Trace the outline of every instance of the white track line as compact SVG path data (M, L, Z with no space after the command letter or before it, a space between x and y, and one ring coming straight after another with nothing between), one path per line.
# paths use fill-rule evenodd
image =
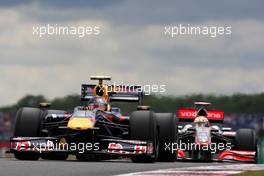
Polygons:
M264 170L264 164L237 164L233 165L229 165L213 166L209 166L189 167L179 168L163 169L151 171L138 172L125 174L119 175L120 176L138 176L157 175L166 176L170 175L177 176L204 176L202 175L211 176L223 176L241 173L247 171L260 170Z

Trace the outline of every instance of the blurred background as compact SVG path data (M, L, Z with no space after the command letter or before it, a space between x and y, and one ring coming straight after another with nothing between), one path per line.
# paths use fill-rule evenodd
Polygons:
M80 84L89 82L89 75L111 75L114 81L135 84L151 84L166 85L166 93L147 96L144 103L152 106L155 111L174 112L181 107L192 107L194 101L208 101L213 103L213 109L225 110L226 114L225 124L235 128L249 127L257 130L260 135L263 128L264 82L262 78L264 74L264 39L264 15L263 11L264 1L258 0L225 0L214 2L210 0L187 0L183 1L171 0L160 1L156 0L111 0L74 0L44 0L14 0L10 1L0 1L0 108L0 150L3 152L12 133L16 110L22 106L37 106L40 101L50 101L53 108L72 110L72 107L79 104ZM74 36L47 36L39 37L33 34L33 27L48 25L78 26L100 26L100 34L95 36L86 36L82 38ZM232 34L213 37L197 35L184 35L173 38L164 35L164 26L176 26L180 24L194 26L231 26ZM124 113L128 113L135 107L119 103Z

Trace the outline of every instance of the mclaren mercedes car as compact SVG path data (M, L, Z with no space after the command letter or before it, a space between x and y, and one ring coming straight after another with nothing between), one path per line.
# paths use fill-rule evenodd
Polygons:
M80 106L75 107L72 113L61 110L51 110L48 104L41 104L40 108L23 107L17 111L14 135L11 139L11 151L18 160L37 160L40 158L54 160L66 160L69 154L75 155L77 160L86 161L92 160L113 159L122 157L129 158L134 162L155 162L156 160L163 161L175 161L177 157L176 151L173 152L165 150L164 143L173 143L177 142L177 134L178 130L176 122L176 116L171 113L155 113L147 106L142 106L143 92L139 91L138 86L128 86L116 87L110 84L111 77L105 76L91 76L91 80L97 80L98 84L82 84L81 89L81 100ZM112 102L136 102L138 105L134 112L126 116L122 115L120 108L116 107L111 107Z
M240 129L234 132L231 128L221 127L224 119L224 111L207 110L207 107L211 104L206 102L196 102L195 105L196 108L192 109L182 109L178 111L178 116L180 123L179 130L178 155L178 159L188 160L193 160L214 161L212 160L222 161L227 160L238 161L255 162L256 156L256 142L255 131L252 129Z

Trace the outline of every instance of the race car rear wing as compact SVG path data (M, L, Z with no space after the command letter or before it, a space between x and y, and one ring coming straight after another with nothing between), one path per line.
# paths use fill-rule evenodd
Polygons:
M181 109L178 111L178 115L179 121L184 122L189 122L191 121L192 123L197 116L197 114L199 110L195 109ZM222 123L224 120L224 111L217 111L211 110L207 110L207 116L208 120L212 123Z
M130 85L132 86L116 85L110 85L88 84L82 84L81 91L81 97L82 101L87 101L89 100L96 95L101 96L107 96L110 101L113 102L138 102L138 104L141 104L142 102L143 94L142 87L140 86Z

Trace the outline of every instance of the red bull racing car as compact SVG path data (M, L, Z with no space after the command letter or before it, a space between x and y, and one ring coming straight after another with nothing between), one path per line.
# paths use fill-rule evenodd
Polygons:
M183 126L179 126L179 141L177 145L178 149L178 159L203 160L208 160L206 161L215 160L221 161L226 160L242 161L255 162L256 156L256 140L255 131L252 129L240 129L236 131L233 131L229 128L220 127L224 119L224 111L215 111L207 110L207 106L211 103L201 102L195 102L196 108L194 109L183 109L179 110L178 115L179 120L182 125Z
M40 108L23 107L18 110L16 117L16 121L14 135L11 139L11 151L17 159L24 160L36 160L40 158L45 159L66 160L69 154L74 154L78 160L93 160L118 158L123 156L130 157L133 162L155 162L156 160L165 161L174 161L177 157L176 151L174 152L167 151L164 147L165 143L173 143L177 142L177 132L178 132L175 115L168 113L155 113L147 107L142 105L143 92L139 90L139 86L122 86L120 87L102 83L104 80L110 81L111 77L105 76L92 76L91 80L98 80L99 84L82 84L81 100L82 104L74 109L73 113L69 113L61 110L50 110L47 104L42 104ZM128 116L123 116L119 108L110 105L113 101L132 102L137 102L139 106L137 110L132 113Z

